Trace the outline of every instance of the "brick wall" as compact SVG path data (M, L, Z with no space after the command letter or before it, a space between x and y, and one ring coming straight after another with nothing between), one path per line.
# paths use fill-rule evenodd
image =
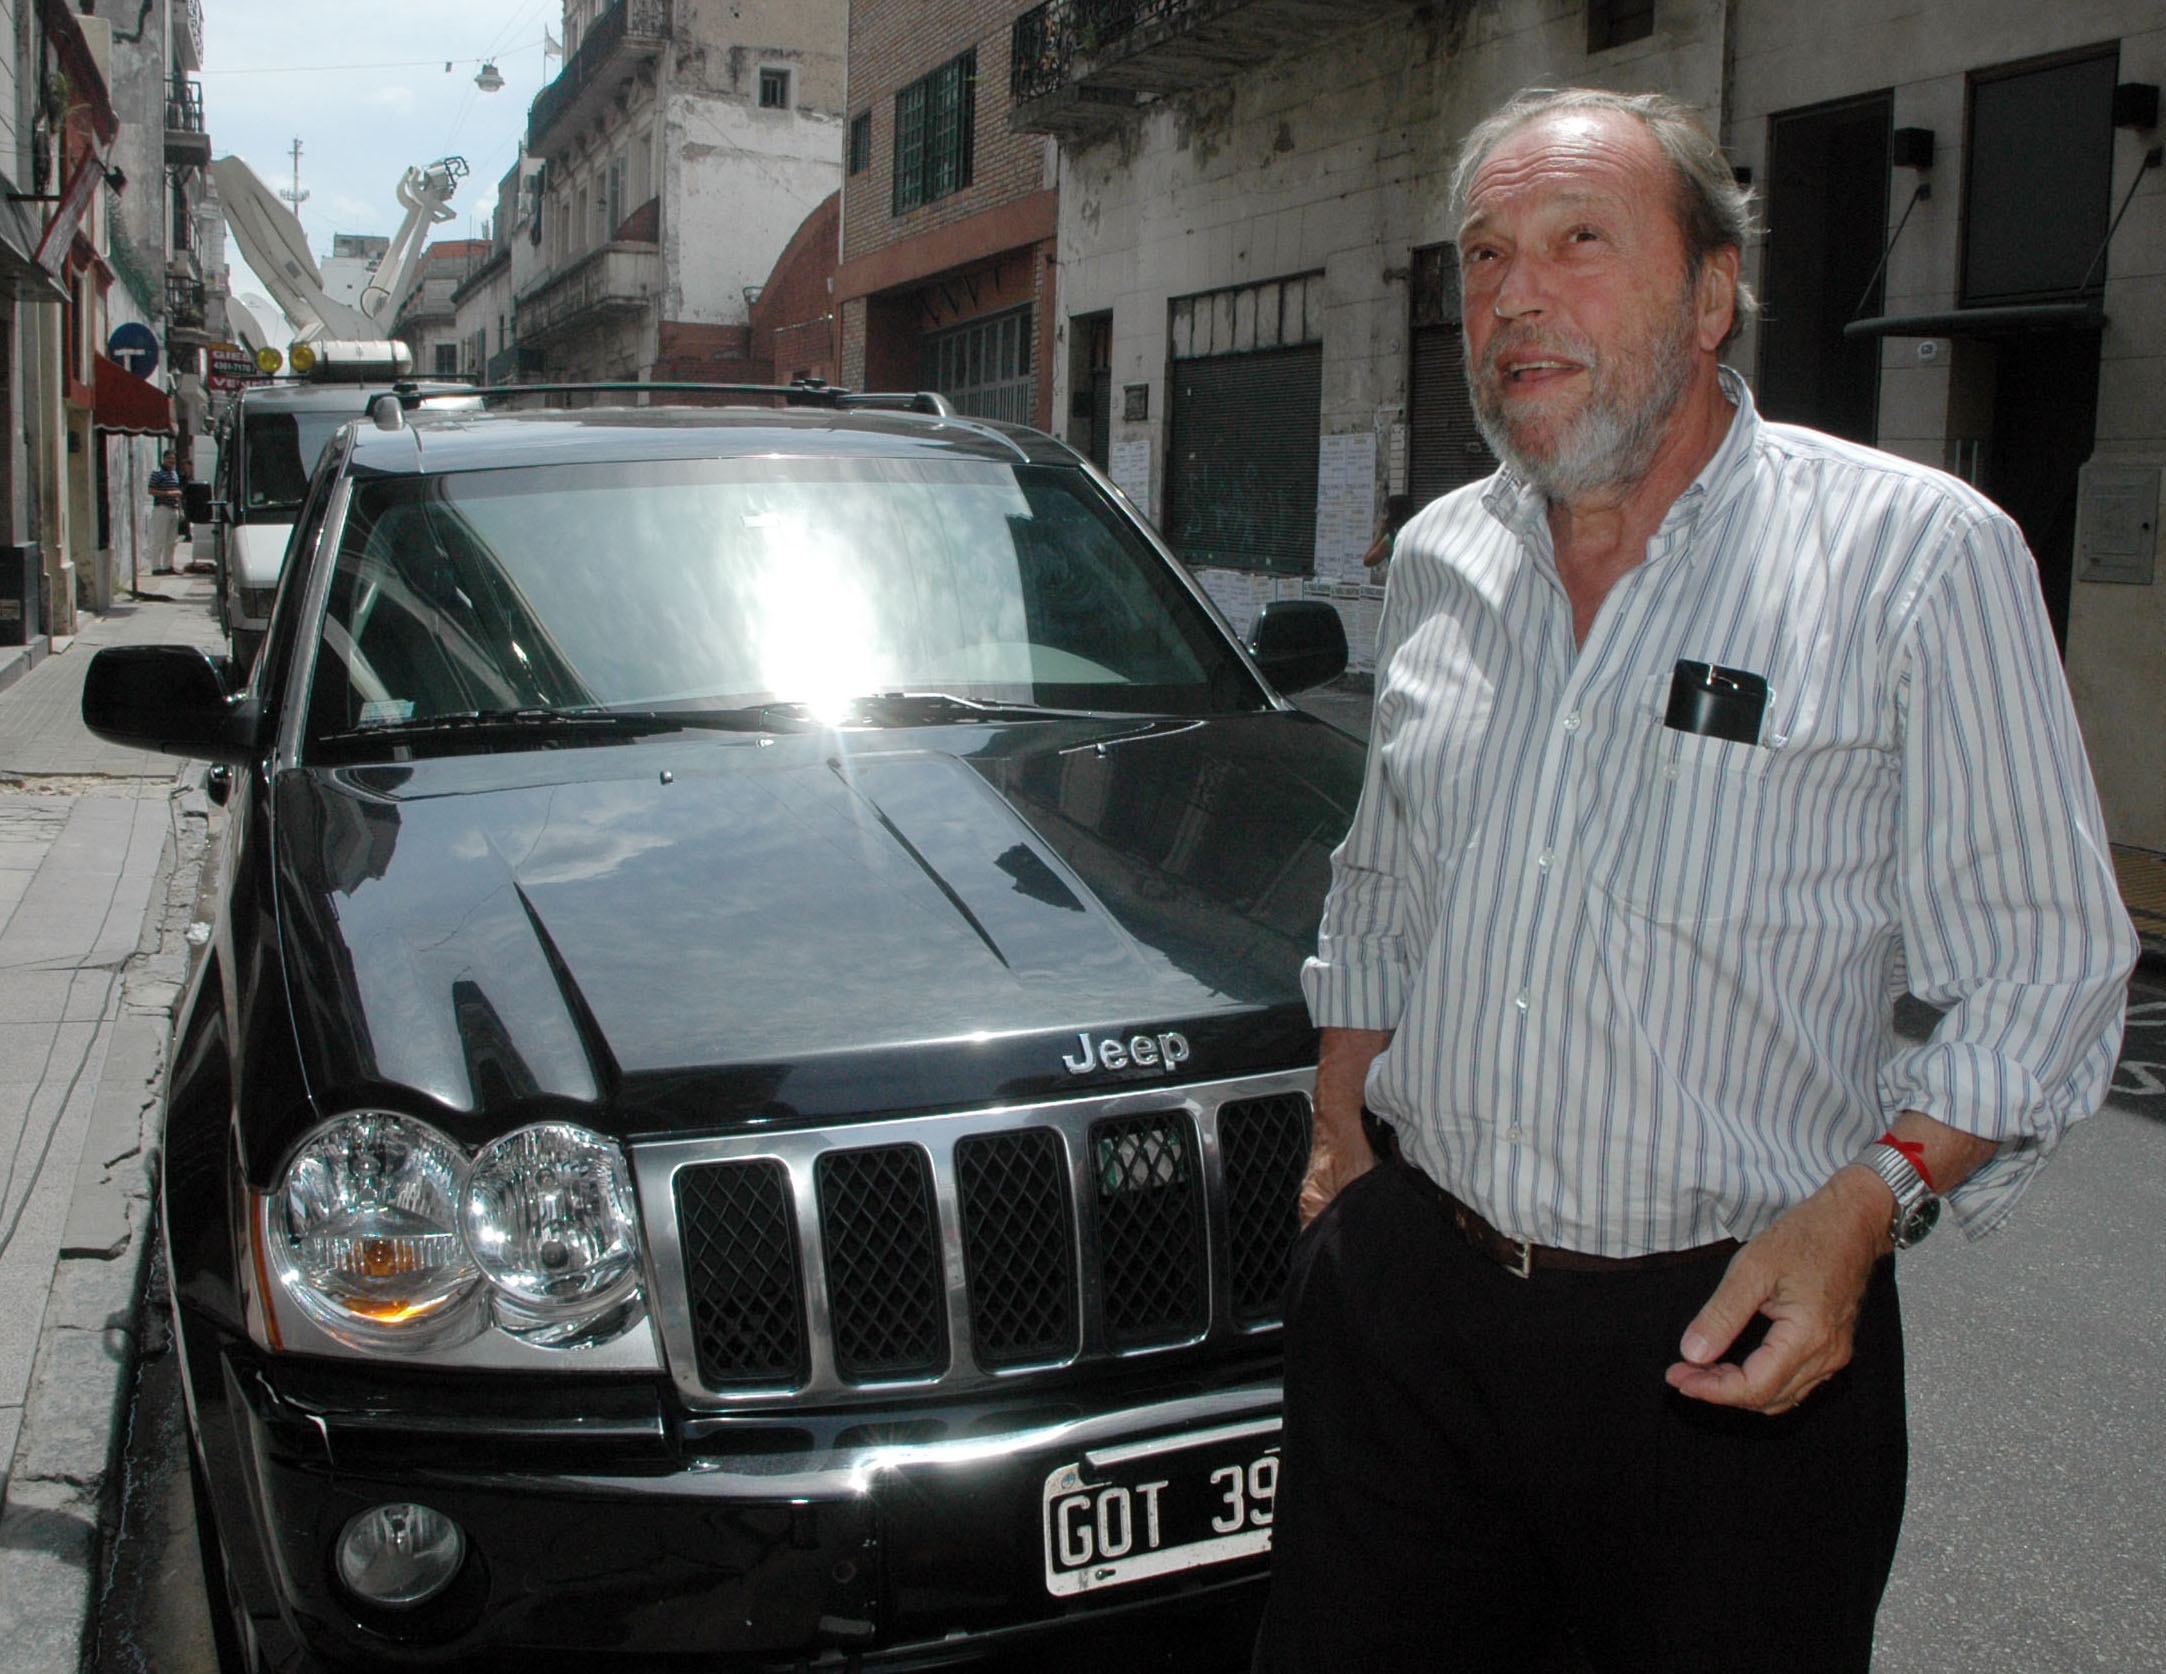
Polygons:
M869 109L872 115L871 166L844 179L844 259L848 261L902 239L947 226L1046 187L1046 143L1042 136L1012 133L1008 125L1010 34L1012 24L1035 0L855 0L850 17L850 117ZM897 217L892 211L896 91L973 46L977 49L973 184Z

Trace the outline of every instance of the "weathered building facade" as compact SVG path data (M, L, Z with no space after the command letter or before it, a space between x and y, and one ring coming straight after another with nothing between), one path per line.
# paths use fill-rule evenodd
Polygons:
M850 125L841 208L841 263L835 276L844 384L875 389L938 389L967 412L1051 428L1053 389L1043 351L1056 332L1056 152L1046 139L1012 124L1010 63L1017 18L1028 8L1011 0L855 0L850 13Z
M1052 404L1078 446L1102 446L1115 472L1239 623L1270 597L1322 593L1346 614L1358 667L1371 662L1382 589L1360 560L1396 493L1418 502L1492 468L1465 405L1446 183L1464 133L1518 87L1577 83L1668 92L1702 111L1763 197L1770 235L1746 255L1768 316L1729 351L1770 415L1836 430L1967 476L2018 516L2037 551L2116 840L2166 850L2166 697L2154 675L2166 596L2149 583L2166 429L2166 170L2144 164L2158 144L2154 90L2166 74L2166 18L2144 0L1941 0L1888 12L1861 0L1804 9L1780 0L1353 0L1053 0L1016 19L1011 56L1016 126L1059 138L1061 289Z
M798 228L838 184L842 157L846 0L565 0L564 71L536 97L528 117L527 152L543 166L538 209L526 232L541 260L514 298L512 336L543 377L565 380L742 377L748 361L751 299Z
M486 240L464 239L431 242L420 256L404 296L396 300L391 335L412 349L414 371L421 376L455 376L472 371L465 357L455 297L467 279L493 255L492 243Z

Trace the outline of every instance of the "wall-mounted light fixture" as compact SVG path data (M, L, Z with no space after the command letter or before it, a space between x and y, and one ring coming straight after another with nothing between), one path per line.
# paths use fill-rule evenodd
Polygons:
M1935 135L1933 129L1921 127L1906 127L1893 130L1890 139L1890 161L1892 166L1928 172L1933 166L1935 154Z

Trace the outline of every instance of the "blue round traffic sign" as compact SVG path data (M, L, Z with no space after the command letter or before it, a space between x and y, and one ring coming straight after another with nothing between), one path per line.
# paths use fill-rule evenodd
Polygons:
M154 331L142 322L130 321L117 326L110 335L107 352L110 358L135 376L147 378L158 366L160 351L159 341Z

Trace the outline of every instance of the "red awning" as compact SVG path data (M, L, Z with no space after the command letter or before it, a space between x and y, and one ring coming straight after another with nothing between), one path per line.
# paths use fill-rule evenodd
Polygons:
M162 435L174 432L171 399L166 392L131 373L104 354L96 355L93 413L97 429L136 435Z

